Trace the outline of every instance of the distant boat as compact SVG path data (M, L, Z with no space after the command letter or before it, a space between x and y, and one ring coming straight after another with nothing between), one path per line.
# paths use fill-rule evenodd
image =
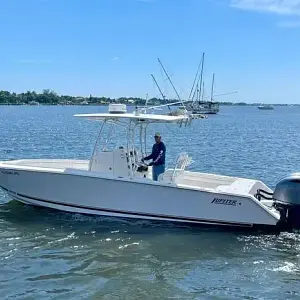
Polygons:
M31 101L27 103L30 105L39 105L39 102L35 101Z
M186 106L187 110L194 114L217 114L219 111L219 105L217 102L201 101L197 102L195 101L191 103L188 103Z
M257 109L264 110L274 110L274 106L270 105L261 105L257 107L259 108Z
M88 105L89 103L85 100L80 103L82 105Z

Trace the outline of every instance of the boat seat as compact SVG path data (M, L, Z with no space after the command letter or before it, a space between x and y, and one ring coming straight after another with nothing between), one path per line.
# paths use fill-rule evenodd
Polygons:
M164 173L159 175L158 180L158 181L171 182L171 181L175 182L178 177L179 179L180 175L184 174L185 168L191 163L191 159L186 152L182 152L176 157L175 162L175 167L172 169L167 169Z
M216 188L216 191L221 192L233 193L238 194L244 194L248 195L249 194L251 189L256 182L255 180L243 179L244 178L239 178L229 185L221 185Z

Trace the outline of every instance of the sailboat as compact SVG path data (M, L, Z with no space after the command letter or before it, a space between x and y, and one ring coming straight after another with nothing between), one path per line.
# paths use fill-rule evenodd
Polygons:
M212 84L211 90L211 94L210 101L204 101L204 81L203 84L203 90L202 99L201 103L199 100L199 104L202 106L203 114L217 114L219 111L219 104L218 102L214 102L213 98L214 94L214 89L215 73L213 73Z
M219 111L219 105L218 103L213 101L215 74L213 74L212 85L211 92L210 101L204 101L204 82L203 77L204 65L205 53L203 53L201 63L201 70L200 75L198 79L198 83L196 84L196 88L193 95L192 99L194 99L196 93L196 100L194 100L186 104L187 110L191 112L193 114L217 114ZM194 81L192 89L190 96L191 96L195 83L196 82ZM198 70L195 79L198 77ZM201 96L202 94L202 99L200 100Z
M202 88L198 89L198 85L197 88L197 100L187 104L187 109L191 111L193 115L194 114L217 114L219 111L219 104L218 102L214 102L213 98L214 88L215 72L213 75L211 92L210 101L205 101L204 98L204 80L202 84L201 82ZM200 101L200 97L202 91L202 98Z

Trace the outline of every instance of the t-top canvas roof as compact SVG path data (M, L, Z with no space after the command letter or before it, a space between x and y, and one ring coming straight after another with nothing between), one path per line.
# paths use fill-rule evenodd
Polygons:
M76 114L73 116L78 117L86 118L90 120L100 121L111 120L116 120L125 119L140 122L147 122L168 123L173 123L188 119L188 117L183 115L178 116L160 115L155 114L127 113L96 113L92 114Z

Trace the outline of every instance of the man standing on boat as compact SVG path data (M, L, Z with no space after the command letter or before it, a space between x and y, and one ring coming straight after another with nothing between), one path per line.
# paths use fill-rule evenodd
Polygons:
M152 176L154 181L157 181L160 174L164 173L165 169L165 158L166 148L164 144L161 140L161 136L159 132L157 132L154 137L155 139L155 143L152 148L152 153L148 156L142 159L142 161L152 159L152 161L149 165L149 166L153 166L152 171Z

